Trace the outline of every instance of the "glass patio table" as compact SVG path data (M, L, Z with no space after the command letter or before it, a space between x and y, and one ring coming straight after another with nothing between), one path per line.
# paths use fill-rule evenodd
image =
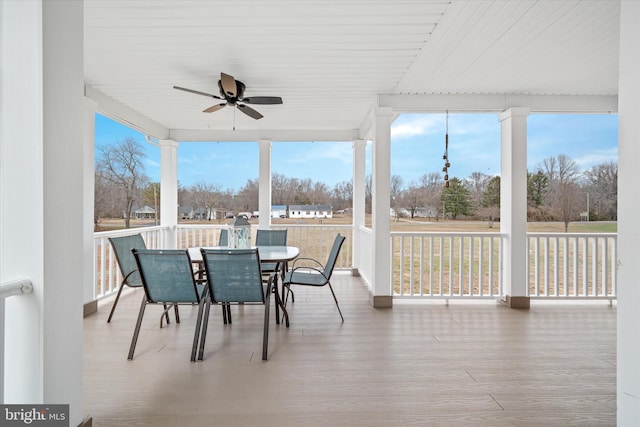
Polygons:
M284 271L286 264L299 256L300 251L298 247L292 246L252 246L252 248L257 248L261 263L274 263L278 264L277 270ZM276 310L276 323L280 324L280 318L279 311L282 310L283 318L287 327L289 327L289 319L283 299L280 294L277 281L283 277L278 272L275 274L274 291L276 302L275 306ZM199 265L202 268L203 259L200 251L201 247L192 247L187 249L192 262ZM225 246L210 246L203 249L227 249L234 250ZM282 285L282 292L284 295L284 285Z

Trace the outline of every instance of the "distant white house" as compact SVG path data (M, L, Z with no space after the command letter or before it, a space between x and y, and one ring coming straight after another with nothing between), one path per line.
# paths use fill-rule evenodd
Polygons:
M332 207L328 205L289 205L289 218L332 218L333 214Z
M152 219L156 217L156 212L154 208L144 205L146 206L141 207L135 206L132 208L132 217L136 219L147 219L151 218Z
M192 206L178 206L178 218L181 219L193 219L195 214L194 210Z
M285 205L272 205L271 208L271 218L286 218L287 216L287 206Z

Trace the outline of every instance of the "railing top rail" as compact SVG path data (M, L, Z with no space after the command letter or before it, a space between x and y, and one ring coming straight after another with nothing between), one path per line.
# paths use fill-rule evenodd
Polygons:
M508 234L497 232L433 232L429 231L417 232L408 232L392 231L390 234L393 236L444 236L475 237L504 237Z
M271 226L275 228L279 227L294 228L316 228L320 227L343 228L350 228L354 226L351 224L271 224ZM229 225L225 224L178 224L177 227L186 229L211 228L225 228ZM252 224L252 228L256 228L260 226L257 224Z
M618 233L605 232L601 233L574 233L552 232L527 232L527 237L617 237Z
M224 224L220 223L221 224L177 224L177 228L190 229L211 228L224 228L228 227L228 224Z
M334 224L330 223L306 224L293 224L286 223L282 224L271 224L272 227L276 227L299 228L316 228L321 227L342 228L352 228L354 224Z
M4 282L0 284L0 299L1 299L16 295L29 294L33 292L33 286L31 280L26 278L21 278L10 281Z
M145 227L131 228L119 230L113 230L98 232L94 232L94 238L103 237L107 237L125 235L148 232L159 231L167 229L167 226L153 226L149 227Z

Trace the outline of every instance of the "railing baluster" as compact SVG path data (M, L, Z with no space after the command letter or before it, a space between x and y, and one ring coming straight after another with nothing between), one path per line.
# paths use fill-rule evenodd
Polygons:
M434 255L434 237L433 234L430 238L429 248L430 254L430 261L429 266L430 264L429 279L429 296L433 296L433 287Z
M420 244L419 265L419 274L420 292L420 296L424 296L424 288L425 290L424 281L423 267L424 255L424 236L420 236L419 239Z

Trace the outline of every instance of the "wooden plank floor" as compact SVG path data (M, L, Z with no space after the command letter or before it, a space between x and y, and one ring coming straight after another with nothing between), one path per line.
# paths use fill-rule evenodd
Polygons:
M189 359L197 309L181 308L182 323L158 329L160 308L148 307L133 362L126 359L142 291L129 291L122 299L111 324L105 323L111 300L101 305L98 313L84 320L85 413L93 417L94 426L408 426L612 426L616 424L616 309L605 302L575 303L533 301L529 311L512 310L493 302L478 303L466 302L395 302L394 309L373 309L368 302L367 291L359 279L337 273L333 281L346 320L342 324L328 289L297 289L295 304L290 305L291 328L271 323L268 362L261 361L262 306L233 307L234 325L223 326L219 306L212 310L204 362L191 363Z

